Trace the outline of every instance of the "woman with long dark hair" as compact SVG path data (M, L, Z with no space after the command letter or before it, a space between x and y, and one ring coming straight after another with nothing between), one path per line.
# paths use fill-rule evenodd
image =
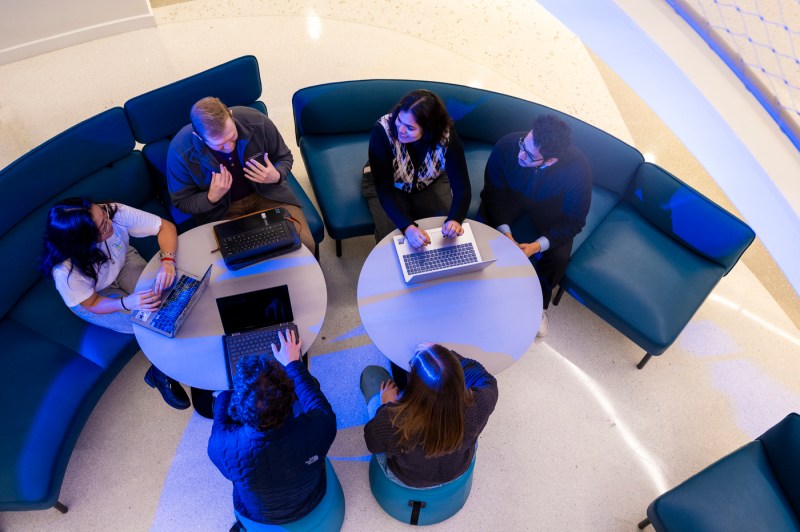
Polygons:
M452 237L464 233L461 224L466 216L471 198L471 189L463 146L453 126L453 122L440 98L431 91L420 89L409 93L386 115L380 118L373 128L369 143L369 161L364 173L362 189L374 221L376 242L396 228L400 229L415 248L430 244L430 236L416 225L416 219L434 216L447 216L442 229L445 236Z
M479 363L437 344L421 344L410 363L411 369L407 386L401 393L384 368L369 365L361 374L361 387L373 418L363 427L368 450L374 454L389 479L399 484L417 488L434 487L454 480L467 471L474 457L477 440L497 402L498 392L496 379Z
M171 286L176 276L175 254L177 245L177 231L172 223L157 216L119 203L94 203L87 196L62 199L49 210L39 267L44 276L53 278L57 289L68 308L85 321L123 333L134 334L129 312L135 310L154 310L158 308L161 291ZM161 251L161 263L153 287L135 293L135 286L147 263L129 243L129 236L142 237L156 235ZM157 387L168 404L180 410L190 406L188 396L179 383L169 378L152 365L145 376L145 382L152 387Z

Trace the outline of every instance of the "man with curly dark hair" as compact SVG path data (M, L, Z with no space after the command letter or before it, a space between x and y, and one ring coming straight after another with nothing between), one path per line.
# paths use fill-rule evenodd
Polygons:
M302 341L287 329L285 337L280 333L280 348L272 346L273 355L251 356L240 361L233 391L223 391L217 396L214 407L214 422L208 446L209 457L223 475L233 483L234 510L246 527L248 521L270 524L291 523L304 517L318 506L326 495L328 483L338 481L326 475L326 455L336 435L336 417L318 382L308 371L300 359Z
M573 239L583 229L590 206L592 186L591 170L584 154L572 144L569 124L552 114L545 114L534 119L531 131L508 134L499 140L493 150L486 165L484 189L481 194L481 214L486 221L515 242L534 264L541 284L544 310L538 336L545 336L550 328L546 313L552 296L552 291L563 275L570 257Z

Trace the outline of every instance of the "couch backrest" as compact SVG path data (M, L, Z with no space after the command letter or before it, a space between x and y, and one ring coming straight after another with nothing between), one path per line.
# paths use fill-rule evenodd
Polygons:
M324 135L366 133L371 130L377 118L385 114L407 93L420 87L435 92L445 103L461 138L468 141L477 141L492 145L509 132L529 130L533 119L540 114L551 113L558 115L571 125L574 143L589 157L596 184L615 192L619 197L624 194L636 169L643 160L641 154L634 148L603 131L580 120L545 106L503 94L454 84L424 81L376 79L333 83L309 87L297 91L293 97L296 140L305 135Z
M84 121L56 136L24 155L0 172L0 188L5 192L0 197L0 254L4 259L4 271L0 279L0 318L4 315L29 288L40 278L37 268L46 216L51 205L61 198L86 194L97 200L114 200L141 207L153 193L141 153L134 151L135 141L122 108L114 108Z
M249 55L235 59L168 85L140 95L126 102L124 107L137 141L144 144L172 136L189 122L189 113L192 105L203 97L212 96L219 97L227 106L250 105L261 97L262 88L259 67L255 56Z
M757 439L763 443L766 455L777 479L796 515L800 519L800 416L796 413L791 413Z
M636 173L625 198L643 217L662 231L700 255L723 266L727 273L736 263L742 254L755 238L755 234L749 226L659 166L649 163L643 163Z

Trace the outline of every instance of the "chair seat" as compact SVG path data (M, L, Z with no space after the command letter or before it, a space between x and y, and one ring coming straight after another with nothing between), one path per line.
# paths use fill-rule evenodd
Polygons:
M775 532L797 532L800 528L800 523L773 472L766 456L762 442L756 441L748 444L705 469L655 500L647 510L648 517L657 531L702 532L716 531L737 532L748 532L756 530Z
M455 515L465 504L471 490L475 461L475 457L465 473L456 479L441 486L425 489L417 489L399 485L388 478L373 454L369 467L369 477L371 490L375 498L382 508L390 515L401 522L418 525L429 525L441 522ZM418 516L414 515L417 510Z
M281 531L294 532L314 531L327 532L338 532L341 528L344 520L345 510L344 494L338 478L330 460L326 457L326 478L327 486L325 495L318 505L307 515L301 519L293 522L279 525L274 525L255 522L242 516L234 510L236 517L248 532L277 532Z
M366 201L362 194L362 182L363 168L368 158L369 133L361 134L326 136L315 136L309 135L302 137L300 144L301 153L326 227L330 236L337 240L374 234L374 225Z
M561 285L580 302L596 313L651 354L660 355L671 345L725 272L724 267L692 252L654 227L634 210L624 204L615 208L600 224L573 256Z

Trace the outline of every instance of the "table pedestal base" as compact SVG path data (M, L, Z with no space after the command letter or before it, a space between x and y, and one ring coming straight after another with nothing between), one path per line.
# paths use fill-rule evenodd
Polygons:
M192 403L197 413L203 417L210 419L213 419L213 399L212 391L193 387L191 387L191 397Z

